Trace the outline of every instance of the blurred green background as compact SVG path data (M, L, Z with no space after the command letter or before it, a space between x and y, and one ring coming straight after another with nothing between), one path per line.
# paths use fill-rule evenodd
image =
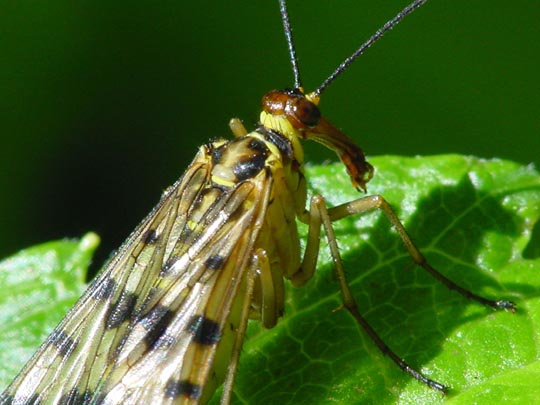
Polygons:
M0 134L2 140L0 166L0 256L38 242L95 231L103 237L102 259L121 242L158 200L161 192L181 174L201 144L214 137L228 135L227 120L238 115L250 128L257 122L260 97L269 89L292 86L292 79L276 1L42 2L4 0L0 6ZM540 2L495 0L432 0L374 46L326 92L320 107L325 115L359 143L369 155L390 154L419 155L455 153L510 159L524 163L540 163L540 109L537 98L540 93ZM312 90L360 43L409 2L400 0L371 1L290 0L289 6L305 87ZM308 161L316 162L335 158L317 146L308 148Z

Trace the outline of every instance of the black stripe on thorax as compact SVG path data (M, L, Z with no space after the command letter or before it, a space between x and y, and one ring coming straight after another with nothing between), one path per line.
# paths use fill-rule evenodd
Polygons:
M264 141L254 138L249 139L249 140L246 146L247 151L244 151L244 155L239 157L233 168L233 172L239 182L253 177L256 175L265 167L266 161L270 153Z
M288 159L292 159L294 155L293 147L289 139L287 138L279 132L275 130L265 127L261 125L255 131L263 135L267 141L273 143L280 152L284 158Z

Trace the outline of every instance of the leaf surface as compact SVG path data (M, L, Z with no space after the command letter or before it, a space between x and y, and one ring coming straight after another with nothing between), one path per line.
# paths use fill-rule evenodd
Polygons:
M526 403L539 396L540 359L536 342L540 341L540 237L538 233L540 214L540 176L533 168L499 160L485 160L454 155L414 158L387 156L370 159L377 172L369 187L369 194L382 194L395 209L414 240L434 267L459 284L489 298L502 298L516 301L518 313L496 312L470 301L447 289L419 268L415 267L385 216L375 212L346 218L336 223L336 233L352 290L362 313L385 341L398 355L429 377L450 386L452 390L446 397L424 386L401 371L379 351L345 310L337 310L342 300L324 240L315 277L302 288L289 288L285 315L273 330L263 330L256 321L250 323L235 384L234 403L335 404L375 403L382 404L442 403L445 399L452 404L491 404L502 399L515 403ZM0 384L4 387L73 303L84 287L84 272L97 241L91 233L79 241L52 242L25 250L0 263L0 324L6 334L1 343ZM323 195L331 206L361 197L351 186L341 164L308 168L307 173L313 192ZM301 226L303 238L307 229Z

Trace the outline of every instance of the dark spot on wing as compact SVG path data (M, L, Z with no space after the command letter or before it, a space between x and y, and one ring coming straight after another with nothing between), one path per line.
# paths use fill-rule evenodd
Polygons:
M221 333L220 328L218 323L201 315L194 315L191 319L189 323L188 328L189 333L193 335L193 341L202 345L211 345L219 342L221 337Z
M183 396L193 400L199 399L202 393L202 390L200 385L191 382L187 380L180 381L171 379L166 384L164 389L164 393L167 398L177 398Z
M143 303L140 306L139 312L140 314L144 314L148 312L155 304L154 305L155 296L162 291L160 288L156 287L151 287L148 291L145 298Z
M129 292L124 291L118 300L110 308L106 317L106 328L109 329L115 328L121 325L125 321L132 317L136 302L138 298L136 294Z
M145 340L147 347L153 348L157 342L165 333L166 329L173 317L173 312L163 305L158 305L142 318L139 322L147 332Z
M157 234L156 230L152 229L147 229L142 235L142 239L143 243L148 244L155 244L159 238L158 234Z
M61 330L56 330L52 332L49 338L49 343L56 348L61 356L66 356L70 354L75 348L77 344L68 334Z
M223 266L225 262L225 258L218 254L217 254L210 256L205 262L205 266L210 269L213 270L220 270Z
M184 227L183 227L178 239L180 243L186 243L189 237L190 238L193 234L194 230L190 228L188 224L185 224Z
M122 348L125 346L126 342L130 336L130 334L128 333L123 333L119 340L118 344L116 344L114 348L109 353L107 357L107 359L111 364L115 362L122 352Z
M110 299L116 289L117 285L116 281L109 277L108 277L103 280L97 285L95 290L92 296L95 300L105 300Z
M91 392L87 391L80 393L77 388L73 388L61 397L58 404L65 405L78 405L89 404L92 397Z
M179 258L177 255L173 255L169 257L163 266L160 272L161 277L162 276L165 276L169 274L173 267L176 262L177 262Z
M177 338L173 336L166 333L164 333L153 343L154 344L150 347L155 350L160 349L166 349L170 347L177 342Z

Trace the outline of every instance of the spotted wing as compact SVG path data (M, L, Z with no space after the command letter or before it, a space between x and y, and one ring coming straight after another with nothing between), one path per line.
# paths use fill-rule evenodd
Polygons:
M0 403L54 403L73 404L96 403L197 403L216 371L214 361L219 346L230 347L230 336L225 339L225 329L231 330L231 311L248 269L254 244L267 204L267 191L272 180L262 171L258 177L226 189L213 187L210 176L211 164L209 160L196 158L182 178L166 192L159 204L131 235L80 299L0 398Z

